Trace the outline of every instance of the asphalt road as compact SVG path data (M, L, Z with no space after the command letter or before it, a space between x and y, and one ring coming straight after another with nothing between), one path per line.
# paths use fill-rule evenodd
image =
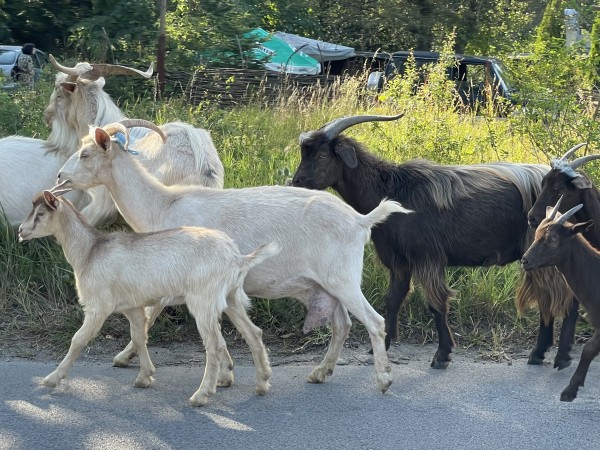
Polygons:
M112 368L108 356L97 362L78 361L69 377L55 391L40 385L41 379L55 368L57 364L4 357L0 364L0 449L7 449L326 449L584 449L600 447L600 363L593 362L585 387L573 403L560 403L559 396L573 372L576 364L560 372L545 366L527 366L524 359L500 363L488 362L458 353L449 368L444 371L430 369L426 359L412 356L398 360L393 366L394 384L384 396L375 388L373 365L342 364L324 385L311 385L304 381L313 364L297 363L274 366L270 392L264 398L254 395L254 369L246 363L235 368L236 380L232 387L219 389L211 404L202 408L189 407L186 400L197 388L203 368L199 364L158 367L155 384L147 389L135 389L132 384L138 366L125 369ZM425 350L427 360L432 352Z

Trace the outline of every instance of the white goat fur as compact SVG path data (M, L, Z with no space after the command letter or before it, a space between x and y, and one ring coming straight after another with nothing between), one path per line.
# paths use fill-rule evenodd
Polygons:
M66 185L80 190L103 184L108 188L122 216L135 231L150 231L185 225L203 226L222 230L232 237L243 253L266 239L280 243L282 252L250 271L243 288L251 296L272 299L288 297L300 300L308 309L304 332L331 320L332 329L331 343L324 360L309 376L309 382L322 382L332 373L351 325L348 310L367 328L371 338L379 387L384 393L392 382L384 341L384 320L369 304L360 289L364 247L370 236L370 229L394 212L409 212L396 202L384 201L365 217L330 193L291 187L273 186L219 190L196 186L165 186L145 171L134 156L127 153L101 129L92 127L90 137L84 138L81 149L66 162L59 175L59 181L65 181ZM114 365L125 367L136 353L135 342L114 358ZM164 305L152 309L149 318L150 327Z
M35 193L54 185L57 170L79 147L81 138L86 135L90 124L101 126L121 120L125 117L103 88L105 83L102 77L95 81L79 79L75 82L66 82L67 75L59 72L56 76L55 87L44 115L45 122L53 128L47 140L35 139L12 136L0 139L0 205L4 210L8 223L15 227L19 225L29 212L30 200ZM223 188L224 170L211 137L207 131L181 122L172 122L161 127L168 140L163 144L157 135L140 129L131 137L135 140L130 147L141 153L144 166L166 184L196 184L219 188ZM93 226L113 222L119 214L104 186L91 190L86 195L71 193L69 197Z
M145 387L151 384L155 370L146 347L147 334L144 307L158 304L163 297L174 296L174 303L186 304L196 323L206 349L206 367L201 385L189 400L192 405L203 406L215 392L218 384L227 385L231 382L232 361L226 351L225 341L221 335L219 321L222 312L226 311L249 344L256 365L257 393L265 395L269 386L268 380L271 372L261 330L252 324L245 311L250 302L243 290L243 280L250 268L277 253L279 249L275 243L264 245L250 255L242 256L235 243L224 232L196 227L184 227L142 234L124 232L104 233L90 226L69 201L60 199L46 191L34 199L34 208L19 229L19 241L51 235L55 236L74 271L79 300L85 315L83 325L74 336L68 353L56 369L42 381L47 386L55 387L68 373L75 360L88 342L96 336L108 316L116 312L123 313L130 321L132 339L136 344L140 357L140 371L135 381L136 387Z

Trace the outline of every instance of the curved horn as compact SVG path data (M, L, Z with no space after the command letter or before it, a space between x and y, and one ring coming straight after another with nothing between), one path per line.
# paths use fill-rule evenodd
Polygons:
M570 158L573 154L574 153L582 147L588 144L587 142L582 142L582 143L570 148L567 152L559 158L561 161L565 161Z
M166 141L166 137L163 131L155 124L149 121L141 119L123 119L117 123L121 124L127 128L140 127L147 128L152 130L159 134L164 142Z
M563 224L582 208L583 208L583 204L579 204L566 212L560 217L556 220L557 225L558 224Z
M600 159L600 155L596 154L592 155L589 155L581 157L577 159L570 163L570 167L574 170L580 167L588 162L593 160Z
M360 123L372 121L387 121L396 120L403 117L404 113L394 116L367 115L342 117L331 121L321 127L318 131L322 131L329 140L335 139L341 132L350 127Z
M550 220L554 220L555 217L559 209L561 203L563 199L563 198L562 194L559 199L553 209L550 216L547 218Z
M73 77L79 77L92 80L96 80L102 76L115 75L139 75L146 78L150 78L153 73L153 63L151 63L149 68L146 72L124 66L107 64L92 64L85 62L78 63L75 67L71 68L62 65L57 62L54 57L50 54L49 59L51 63L57 70Z
M53 195L57 197L62 195L73 190L72 188L63 188L64 185L70 181L66 180L61 183L57 185L56 185L50 189L49 190Z
M52 65L55 69L72 77L76 78L84 74L93 70L93 66L89 63L85 62L78 63L75 67L71 68L62 65L58 63L55 59L52 54L49 54L49 60Z
M145 72L143 71L125 66L106 64L93 64L93 69L90 71L83 74L82 78L93 80L95 80L103 76L118 75L138 75L149 79L153 73L153 63L151 63L149 67Z

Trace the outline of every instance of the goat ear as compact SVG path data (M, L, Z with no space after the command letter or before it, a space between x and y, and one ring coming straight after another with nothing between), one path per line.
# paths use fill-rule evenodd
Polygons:
M573 235L587 231L594 224L593 220L591 220L573 225L570 229L571 234Z
M94 140L97 145L106 151L110 150L111 144L111 140L109 135L106 131L99 127L94 129Z
M572 177L571 182L576 188L581 189L591 189L592 187L592 182L588 179L582 176L577 176L573 178Z
M59 202L58 198L53 195L50 191L46 190L43 193L44 199L46 203L51 209L55 210L58 208Z
M347 166L352 169L357 167L358 163L355 150L352 146L348 145L343 145L337 144L335 147L335 152Z
M65 92L69 94L72 94L77 88L77 84L73 82L63 82L59 84Z

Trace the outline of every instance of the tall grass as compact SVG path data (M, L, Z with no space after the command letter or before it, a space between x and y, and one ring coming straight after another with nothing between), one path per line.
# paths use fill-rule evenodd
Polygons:
M298 136L303 131L316 129L333 118L356 113L393 114L404 111L406 116L393 123L369 123L350 128L346 133L363 142L375 153L389 160L399 162L414 158L426 158L443 164L470 164L494 161L535 162L547 163L548 157L531 139L532 131L544 126L533 120L525 127L526 118L497 118L491 110L478 113L459 111L441 79L436 85L435 78L415 94L394 86L377 98L363 91L364 78L347 78L329 90L335 95L324 95L317 88L313 92L286 96L276 106L265 107L258 98L253 104L223 111L215 105L189 106L181 97L155 103L147 98L124 101L121 106L129 117L142 117L161 123L176 120L185 121L210 130L225 167L226 187L238 187L283 184L299 163ZM76 303L72 272L52 238L19 245L13 231L3 227L0 246L0 340L29 338L37 345L66 346L71 335L79 327L82 316ZM452 303L450 319L461 345L485 345L492 348L503 346L516 337L531 337L538 322L535 313L518 318L513 302L520 272L516 263L505 267L448 269L448 281L457 292L457 299ZM250 314L267 336L299 334L304 315L303 307L296 302L256 300ZM401 311L400 337L421 342L435 340L435 329L419 286L415 286ZM19 114L17 134L44 137L47 133L40 116L50 93L51 82L38 84L37 92L15 95L10 104ZM363 282L364 293L377 310L384 312L384 296L387 289L387 274L369 243L366 248ZM187 333L195 333L184 309L170 309L151 332L151 339L183 339ZM108 322L103 332L127 341L129 332L124 320L116 318ZM561 130L561 141L577 141L577 132L569 138L563 135L580 126L577 116L571 116L568 129ZM307 342L322 342L326 335L321 331L306 336ZM355 326L355 332L361 332L361 326Z

